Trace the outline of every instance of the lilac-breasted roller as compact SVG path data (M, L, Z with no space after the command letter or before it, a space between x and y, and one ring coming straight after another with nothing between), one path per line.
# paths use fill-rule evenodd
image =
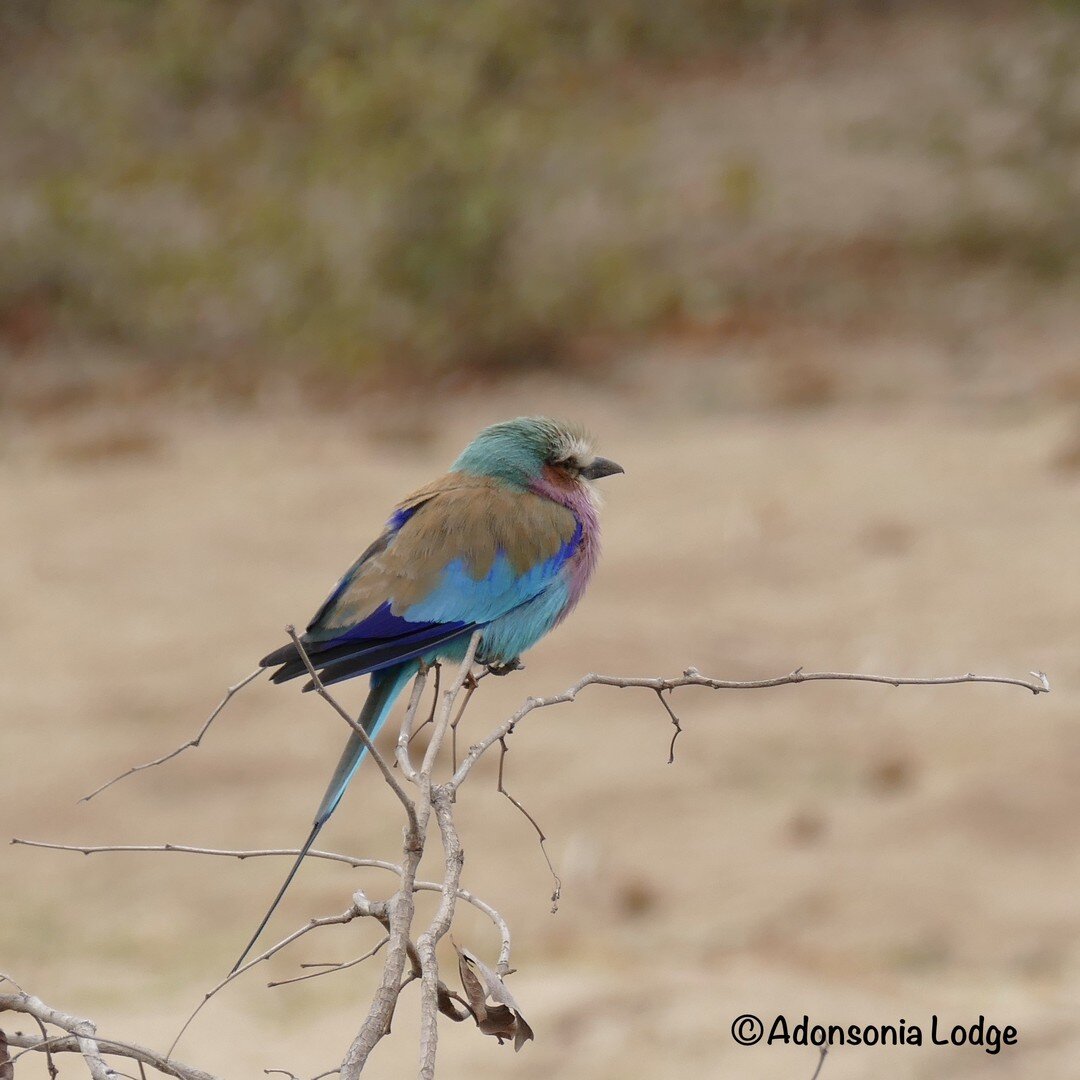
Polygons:
M579 600L593 572L599 552L598 500L591 482L623 470L617 463L595 455L582 429L543 417L522 417L483 429L458 457L447 474L408 497L395 508L382 533L350 567L312 619L301 640L324 685L370 673L370 691L358 720L374 739L396 699L422 663L462 661L474 630L482 631L476 658L483 664L507 666L564 619ZM331 816L366 753L359 736L353 732L331 778L301 852L236 968L254 945L322 827ZM260 665L277 668L271 681L281 683L307 672L295 646L291 643L265 656Z

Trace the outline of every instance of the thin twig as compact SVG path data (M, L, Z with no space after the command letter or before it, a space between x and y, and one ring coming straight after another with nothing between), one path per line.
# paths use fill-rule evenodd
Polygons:
M180 853L233 858L241 860L265 857L297 857L299 848L267 849L217 849L173 844L149 845L102 845L96 846L53 843L15 838L9 842L16 845L78 853L88 855L120 852ZM511 935L508 923L496 909L466 888L460 888L458 898L478 909L492 921L499 933L501 942L500 961L509 966ZM339 853L319 850L310 850L307 857L342 863L355 868L371 868L385 870L401 878L403 874L403 866L384 860L354 857ZM443 883L424 880L413 880L413 891L442 892Z
M458 763L457 740L458 726L471 699L479 685L480 677L470 676L464 685L465 695L451 724L451 772L456 772ZM451 795L452 801L457 793L452 791Z
M50 1046L45 1045L43 1047L46 1057L46 1065L47 1071L51 1080L56 1080L60 1072L55 1064ZM45 1025L39 1017L35 1016L34 1019L38 1026L42 1036L43 1044L48 1044L50 1038Z
M526 808L504 785L504 765L509 749L505 736L499 740L501 747L498 769L497 791L502 794L523 814L533 827L537 834L540 848L553 879L553 889L551 897L551 914L557 913L561 894L562 882L546 847L547 837L535 818ZM499 974L507 974L505 970L500 970Z
M189 749L198 747L212 724L234 695L266 670L261 667L256 669L238 683L228 688L224 696L194 737L172 751L154 760L134 766L121 773L81 798L79 802L87 802L110 787L129 776L165 763Z
M663 695L663 690L657 690L656 693L661 705L667 712L675 729L671 737L669 748L668 764L674 764L674 752L676 740L683 730L681 724L680 719Z
M289 979L269 982L266 987L271 988L300 982L353 967L375 956L378 952L389 940L389 936L385 936L380 942L365 954L351 961L316 965L304 964L300 967L318 966L321 970L312 972Z
M141 852L194 854L235 858L242 861L250 858L299 855L299 849L293 848L243 850L239 849L219 849L167 843L156 845L76 845L14 838L9 842L14 845L73 852L89 855L104 853L134 853ZM307 857L338 862L354 867L367 867L385 869L399 874L400 867L388 861L353 857L339 853L316 850L310 850Z
M457 789L481 756L493 745L513 730L525 716L537 709L573 702L582 690L592 685L647 689L657 692L690 686L698 686L713 689L751 690L817 681L851 681L879 683L895 686L910 685L924 686L969 683L986 683L1017 686L1028 690L1036 695L1050 692L1050 683L1045 673L1038 671L1029 672L1035 681L970 673L960 675L924 678L837 672L806 672L800 667L786 675L760 680L723 680L705 676L691 666L681 676L672 678L622 677L589 673L562 693L548 697L530 697L507 719L472 747L448 783L451 789Z
M268 960L290 944L313 930L330 925L344 925L363 914L355 900L345 911L338 915L311 919L303 926L292 932L280 941L229 974L204 995L203 999L186 1020L170 1046L166 1057L171 1058L173 1051L187 1029L205 1005L224 987L259 963Z

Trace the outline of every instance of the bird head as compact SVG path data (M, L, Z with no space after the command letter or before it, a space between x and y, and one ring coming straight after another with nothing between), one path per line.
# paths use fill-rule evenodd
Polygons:
M484 428L453 463L452 470L493 477L524 489L546 478L560 485L576 484L623 472L621 465L593 453L591 440L582 427L544 417L520 417Z

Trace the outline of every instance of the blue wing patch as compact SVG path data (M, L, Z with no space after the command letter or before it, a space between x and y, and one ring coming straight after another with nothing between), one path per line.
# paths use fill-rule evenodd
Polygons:
M384 603L360 622L345 628L321 625L332 615L336 601L343 595L364 563L375 554L386 549L416 508L395 512L382 536L348 570L309 625L305 640L312 662L327 684L421 657L496 621L492 636L502 643L494 652L515 655L514 642L521 641L520 651L551 627L567 598L567 586L560 573L581 542L582 526L578 521L574 534L554 555L519 574L504 551L498 552L485 576L476 579L461 558L446 564L433 591L424 599L395 614L391 602ZM263 666L283 665L273 675L274 683L289 680L307 670L291 644L264 658ZM506 615L520 612L521 617L508 623Z
M513 567L506 553L501 551L497 554L487 574L479 579L473 577L465 563L459 559L447 564L442 573L438 584L426 598L410 606L402 613L409 622L446 623L463 620L482 625L490 622L533 599L556 582L563 566L572 555L580 542L582 527L579 521L574 534L554 555L519 574Z

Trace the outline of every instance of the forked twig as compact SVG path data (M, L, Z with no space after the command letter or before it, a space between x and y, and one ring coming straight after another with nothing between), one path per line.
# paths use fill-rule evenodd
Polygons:
M343 925L366 913L361 910L355 899L342 914L312 919L271 947L233 971L206 993L201 1001L185 1021L169 1048L165 1058L171 1058L173 1051L187 1029L205 1005L227 985L259 963L268 960L290 944L313 930L330 925Z
M606 686L649 689L657 693L683 687L696 686L712 689L751 690L818 681L851 681L877 683L894 686L915 685L920 686L983 683L1018 686L1036 695L1050 692L1050 684L1046 674L1040 671L1029 672L1034 681L1005 677L970 674L925 678L838 672L805 672L801 666L786 675L758 680L725 680L704 676L697 668L689 667L681 676L672 678L622 677L589 673L562 693L546 697L530 697L510 716L485 737L473 745L447 784L452 789L459 787L481 756L508 734L528 715L535 710L573 702L584 689L591 686Z
M318 967L319 971L313 971L303 975L288 979L268 982L267 987L271 988L293 984L351 968L375 956L383 946L389 942L389 935L387 935L367 953L351 961L319 964L307 963L299 965L303 968Z

